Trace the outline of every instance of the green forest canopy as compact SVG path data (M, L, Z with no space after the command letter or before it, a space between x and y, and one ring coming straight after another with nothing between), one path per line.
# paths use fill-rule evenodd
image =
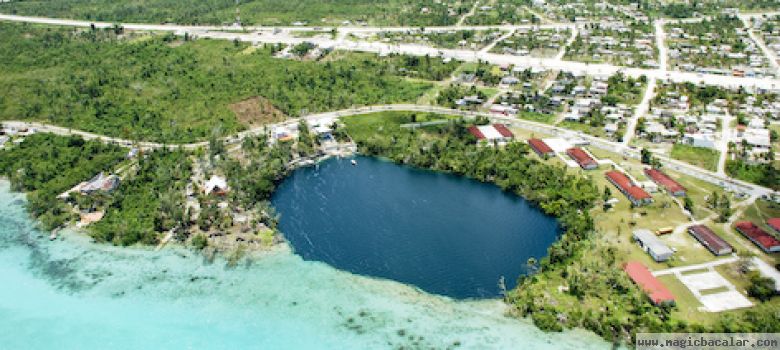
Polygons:
M287 115L296 116L304 112L315 112L347 108L356 105L412 102L431 87L430 83L408 81L399 76L399 66L414 64L446 65L439 60L401 60L397 58L369 59L346 55L338 59L321 62L275 59L271 47L248 50L246 44L206 40L183 42L172 36L119 37L113 31L81 29L73 30L22 24L0 23L0 91L0 120L19 119L41 121L118 137L165 142L187 142L207 138L218 126L223 134L242 129L229 105L256 96L262 96ZM409 71L424 71L431 67L410 67Z
M314 25L340 24L343 20L362 21L375 25L412 25L416 26L451 25L457 22L460 14L469 11L474 0L453 1L417 0L297 0L293 1L277 0L241 0L238 5L242 22L246 25L289 25L296 22L303 22ZM13 1L9 3L0 4L0 12L29 15L115 22L148 22L157 23L168 22L184 24L219 24L234 23L236 19L236 0L128 0L124 1L106 0L38 0L36 1ZM450 5L454 11L453 15L448 14ZM428 7L427 13L421 10Z

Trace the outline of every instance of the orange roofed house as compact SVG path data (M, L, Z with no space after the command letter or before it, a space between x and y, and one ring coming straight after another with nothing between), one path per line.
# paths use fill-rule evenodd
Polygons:
M528 140L529 145L538 155L542 157L547 156L554 156L555 153L550 146L546 144L543 140L534 138Z
M494 124L492 125L485 125L477 126L475 125L468 128L468 131L480 141L486 141L491 142L504 143L508 142L512 140L514 136L512 132L503 124Z
M639 206L653 202L652 201L652 197L640 187L634 184L633 181L620 171L612 170L605 174L606 178L622 192L634 205Z
M771 253L780 252L780 240L779 240L762 229L752 222L748 221L742 221L735 224L734 228L744 236L749 239L766 253Z
M683 186L663 172L657 169L652 168L648 168L643 171L651 180L660 186L662 186L673 196L686 196L686 190Z
M670 305L675 303L675 299L673 294L655 277L652 274L649 269L639 262L635 261L632 261L625 264L623 269L632 280L636 284L644 291L656 306L668 304Z
M575 147L569 149L566 151L569 156L578 163L581 168L587 170L592 170L598 168L598 164L590 155L580 148Z

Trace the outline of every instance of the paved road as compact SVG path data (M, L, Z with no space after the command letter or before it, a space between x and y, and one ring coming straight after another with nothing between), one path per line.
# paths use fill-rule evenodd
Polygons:
M721 126L722 130L721 139L718 146L720 151L718 163L717 168L717 173L721 175L725 175L725 166L728 159L728 146L732 136L732 131L733 129L730 124L734 118L727 111L723 116Z
M710 269L720 265L733 263L739 261L739 257L735 255L727 258L721 259L716 260L705 263L680 267L673 268L651 272L655 277L671 274L681 274L687 271L699 270L704 269Z
M402 104L371 106L314 114L299 118L290 119L282 123L247 130L225 138L226 142L232 144L238 143L246 137L258 135L277 125L288 125L297 124L301 119L308 120L315 120L327 118L338 118L382 111L407 111L435 113L461 116L469 118L474 118L478 116L488 117L495 122L503 123L526 130L564 137L576 137L586 140L593 147L611 152L615 152L623 148L623 144L551 125L491 113L457 110L427 105ZM777 192L770 189L709 171L678 160L673 159L661 154L654 155L667 168L712 184L735 191L744 192L751 196L759 197ZM122 145L128 147L133 146L145 149L170 148L196 149L202 147L209 147L207 142L174 145L149 142L140 142L109 137L92 133L38 123L15 121L5 121L4 125L33 128L41 131L64 135L78 135L88 139L96 139L104 142ZM626 147L623 151L623 156L635 159L641 159L640 151Z
M626 129L622 143L623 148L628 147L631 141L635 135L637 126L640 118L644 116L649 110L650 103L655 95L655 88L657 84L657 79L650 79L647 84L647 86L641 101L636 107L634 115L628 120Z
M668 69L668 53L667 48L665 43L666 37L665 33L664 28L665 23L663 19L659 19L654 22L655 29L655 33L656 45L659 51L659 70L663 75Z
M777 61L778 59L774 52L768 48L762 38L759 38L755 33L750 23L751 16L739 16L744 25L748 33L750 38L755 42L768 60L770 64L776 73L780 74L780 65Z
M665 79L675 82L690 82L732 88L747 86L769 89L780 88L780 80L769 78L755 78L726 76L674 71L667 72L659 69L647 69L623 67L606 64L589 64L581 62L565 61L554 58L538 58L486 53L468 50L440 49L422 45L408 44L397 45L324 38L295 38L285 32L274 34L269 27L257 27L247 28L251 33L225 31L231 27L207 26L189 26L162 24L128 24L121 24L125 29L136 30L168 31L181 35L189 33L197 37L227 40L236 40L255 43L270 43L297 44L308 41L323 47L351 51L382 53L395 53L419 56L443 56L469 62L481 60L494 64L505 65L513 65L526 68L534 68L551 69L593 75L610 75L620 71L630 76L637 77L644 75L652 79ZM115 24L106 22L94 22L9 15L0 15L0 20L70 26L109 28ZM410 30L410 27L366 28L339 28L340 31ZM530 26L504 25L506 26L464 26L457 29L484 29L491 28L509 30ZM536 25L541 28L573 28L573 24ZM451 30L455 27L427 27L425 31L436 30ZM288 27L285 30L314 30L308 28Z

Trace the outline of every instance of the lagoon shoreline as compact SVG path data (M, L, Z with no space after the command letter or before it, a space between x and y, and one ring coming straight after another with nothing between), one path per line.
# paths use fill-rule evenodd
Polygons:
M15 326L18 331L0 336L4 344L44 349L62 341L56 334L78 324L88 323L97 329L80 337L69 337L63 348L91 347L111 336L112 348L133 348L165 344L179 348L186 344L200 348L220 348L228 344L245 347L297 344L298 348L313 349L340 347L390 347L413 344L457 348L504 348L522 344L541 349L606 349L609 345L592 333L579 330L550 334L540 331L529 321L505 316L506 305L497 300L457 301L420 292L415 288L395 282L350 274L320 263L304 261L290 252L273 252L226 270L223 259L208 263L190 251L173 246L157 253L144 249L109 246L71 238L51 242L30 228L33 223L21 206L9 204L24 197L10 192L6 184L0 183L0 199L6 207L1 215L0 268L17 281L0 293L0 313L5 327ZM182 337L171 337L160 330L152 331L142 324L152 320L131 310L142 302L154 316L170 322L163 328ZM111 310L113 320L102 327L97 322L108 314L95 308ZM144 326L145 340L134 337L133 327ZM257 327L222 327L247 322ZM118 334L117 324L123 324L126 330ZM203 323L206 311L212 321ZM207 329L212 336L197 335ZM212 331L223 335L215 338ZM66 305L65 311L56 311Z

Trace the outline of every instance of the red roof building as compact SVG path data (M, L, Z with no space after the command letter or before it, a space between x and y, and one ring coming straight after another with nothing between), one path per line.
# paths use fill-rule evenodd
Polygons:
M499 132L502 137L506 138L513 138L514 134L503 124L493 124L493 128Z
M471 126L467 130L479 140L496 141L508 141L514 137L513 133L503 124L495 124L491 125Z
M533 150L540 156L544 157L545 156L554 156L555 152L543 141L539 139L534 138L528 140L528 143Z
M567 150L567 154L580 165L580 167L586 170L590 170L598 168L598 164L590 155L580 148L575 147Z
M606 178L614 185L635 205L640 206L652 202L652 196L640 187L635 185L626 175L618 171L612 170L605 174Z
M639 262L633 261L625 264L623 269L632 280L636 284L641 287L655 305L670 304L674 304L675 300L673 294L656 278L652 274L649 269Z
M735 224L735 229L767 253L780 252L780 240L771 235L753 223L748 221L743 221Z
M779 233L780 233L780 218L772 218L767 220L767 224L772 228Z
M708 227L704 225L695 225L688 227L688 232L716 256L728 254L733 251L733 247L714 232Z
M669 193L674 196L686 196L686 190L683 186L661 171L657 169L648 168L643 171L653 181L660 186L666 188Z

